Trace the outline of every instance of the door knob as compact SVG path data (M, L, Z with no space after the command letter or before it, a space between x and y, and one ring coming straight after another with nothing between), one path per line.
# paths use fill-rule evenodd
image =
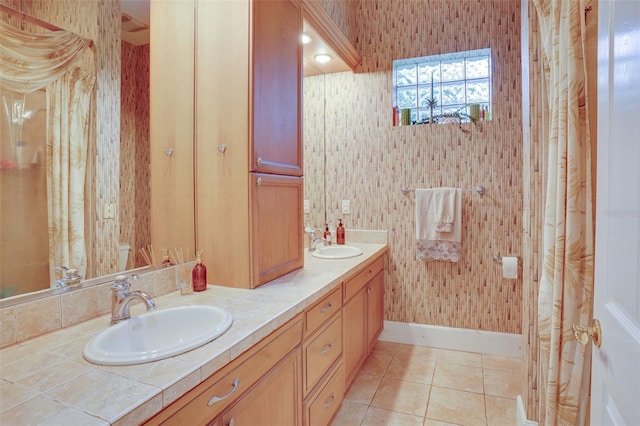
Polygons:
M572 328L573 328L574 335L577 341L584 346L588 343L590 336L596 346L596 347L600 347L602 342L602 332L600 323L598 319L593 319L592 326L590 327L582 327L574 324Z

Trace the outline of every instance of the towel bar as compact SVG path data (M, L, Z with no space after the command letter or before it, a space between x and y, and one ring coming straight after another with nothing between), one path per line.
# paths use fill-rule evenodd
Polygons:
M478 193L481 197L485 194L486 190L484 186L482 185L481 185L474 188L462 188L461 191L464 192L470 192L474 191ZM401 192L405 195L412 192L415 192L415 189L411 189L406 186L401 187Z

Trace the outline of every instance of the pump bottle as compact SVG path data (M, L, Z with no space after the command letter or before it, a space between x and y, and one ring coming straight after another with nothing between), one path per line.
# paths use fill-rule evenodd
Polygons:
M337 234L336 239L337 244L345 244L345 229L342 223L342 219L339 219L339 222L338 227L336 233Z
M204 291L207 289L206 266L201 262L201 258L198 256L194 267L192 271L192 277L193 291L198 292Z

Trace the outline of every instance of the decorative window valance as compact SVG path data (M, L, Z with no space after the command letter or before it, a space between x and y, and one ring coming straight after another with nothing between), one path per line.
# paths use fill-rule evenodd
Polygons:
M3 88L21 93L30 93L47 86L68 71L81 59L83 50L90 45L91 41L82 38L70 32L64 31L53 31L37 34L25 32L0 22L0 82Z

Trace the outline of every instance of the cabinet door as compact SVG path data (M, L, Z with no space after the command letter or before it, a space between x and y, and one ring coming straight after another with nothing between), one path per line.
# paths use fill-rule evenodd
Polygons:
M150 47L150 91L152 95L150 101L150 158L151 176L150 213L151 242L154 247L181 247L187 252L193 252L195 246L193 229L195 216L193 183L194 153L194 79L194 1L148 3L150 16L155 25L149 30L154 42ZM169 156L166 151L170 148L179 154Z
M277 367L273 370L252 390L243 397L221 417L223 425L236 426L249 426L296 425L301 424L301 412L302 400L300 379L301 375L301 357L300 350L297 350L290 355Z
M298 4L290 0L253 0L253 51L252 130L251 171L297 176L302 176L301 116L302 48L299 39L302 28L302 16Z
M343 345L345 376L345 389L347 389L355 377L361 361L367 348L367 343L365 339L366 299L367 294L365 286L345 304L343 310Z
M372 350L383 328L384 308L384 270L382 270L366 285L367 293L367 335L368 353Z
M303 178L252 173L250 178L251 214L252 282L252 287L256 287L303 266L304 261L303 244L303 214L302 210L303 200Z

